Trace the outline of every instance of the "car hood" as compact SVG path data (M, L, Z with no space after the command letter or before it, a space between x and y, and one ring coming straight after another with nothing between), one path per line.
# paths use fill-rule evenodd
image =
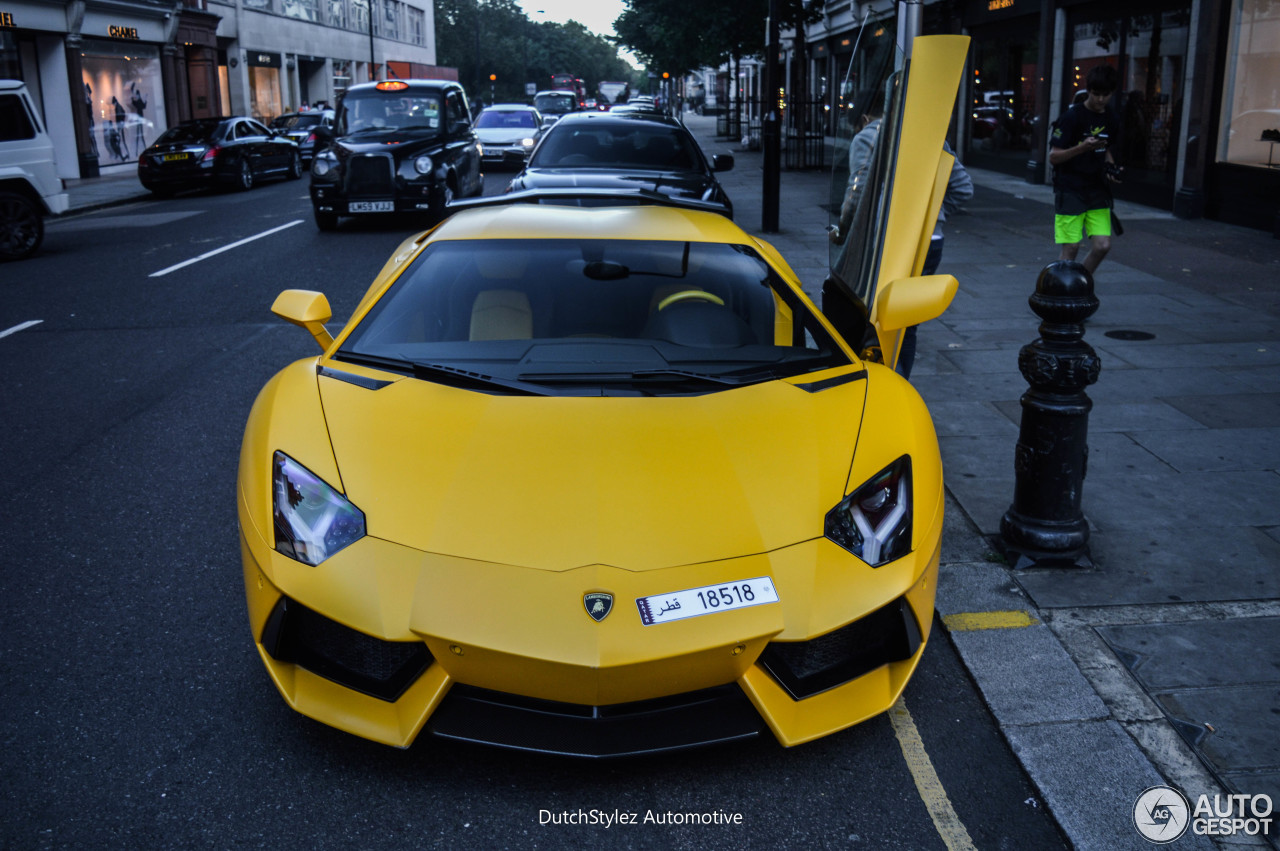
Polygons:
M399 160L422 151L443 145L444 137L437 133L427 134L419 132L406 132L397 130L365 133L354 136L341 137L336 144L339 156L347 154L391 153Z
M516 179L517 188L563 188L586 187L602 189L651 189L670 196L700 199L714 184L713 179L703 173L687 171L620 171L616 169L561 168L537 168L527 170Z
M427 552L553 571L598 564L639 571L761 553L822 536L825 514L842 498L865 401L866 380L849 381L816 393L779 380L706 395L657 398L548 397L489 395L406 378L374 391L329 377L318 377L324 416L346 496L367 515L367 534Z

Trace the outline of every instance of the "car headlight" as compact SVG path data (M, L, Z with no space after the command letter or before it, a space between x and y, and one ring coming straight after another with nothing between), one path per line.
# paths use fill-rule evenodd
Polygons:
M531 138L525 138L520 141L521 146L528 148L533 146L535 140Z
M318 177L326 177L336 170L336 161L332 156L323 155L314 157L312 165L312 174Z
M364 514L342 495L300 464L278 450L273 457L273 502L276 551L313 567L366 535Z
M910 501L911 489L910 457L904 455L846 497L826 515L824 535L875 568L908 554L911 548L912 516Z
M433 165L431 158L424 155L416 158L413 164L416 171L420 174L424 175L428 174L432 171Z

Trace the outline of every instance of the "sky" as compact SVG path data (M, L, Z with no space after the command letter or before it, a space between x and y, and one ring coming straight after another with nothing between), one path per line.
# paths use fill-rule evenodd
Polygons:
M588 30L601 35L611 36L615 35L612 24L624 9L624 0L518 0L519 5L533 21L546 21L565 23L572 19L584 25Z
M532 21L547 21L566 24L569 20L576 20L592 32L604 36L614 36L613 22L621 15L625 8L624 0L517 0L518 4ZM643 67L643 63L631 51L623 50L619 54L634 67Z

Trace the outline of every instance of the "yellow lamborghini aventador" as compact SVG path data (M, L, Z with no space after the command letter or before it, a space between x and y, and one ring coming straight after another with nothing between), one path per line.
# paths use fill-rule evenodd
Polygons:
M943 511L942 474L935 432L923 401L892 369L900 329L940 315L956 289L953 277L918 275L950 164L941 142L965 50L965 39L918 39L914 58L894 75L892 143L880 155L895 191L868 214L878 247L859 252L856 281L843 265L832 272L845 303L861 307L866 340L828 320L775 249L716 213L660 198L528 196L484 199L402 245L388 261L343 329L331 337L325 296L295 289L281 294L272 310L311 332L324 352L284 368L263 388L248 419L239 467L238 506L250 628L279 693L300 713L369 739L405 747L420 733L555 753L608 757L722 742L770 731L784 746L815 739L884 711L894 702L920 658L931 624Z

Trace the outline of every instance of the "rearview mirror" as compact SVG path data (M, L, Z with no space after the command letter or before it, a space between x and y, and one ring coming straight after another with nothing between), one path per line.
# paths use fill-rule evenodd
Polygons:
M331 319L332 311L326 296L320 292L296 289L290 289L280 293L271 307L272 312L284 319L309 331L323 350L327 350L333 342L333 338L325 327L325 323Z

